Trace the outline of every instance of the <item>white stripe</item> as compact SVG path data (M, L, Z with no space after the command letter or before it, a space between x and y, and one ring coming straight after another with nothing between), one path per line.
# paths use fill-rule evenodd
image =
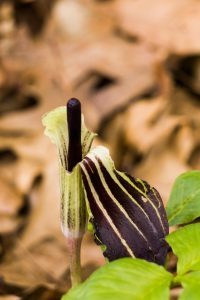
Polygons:
M124 174L121 172L117 171L117 172L120 176L124 178L124 180L125 180L132 185L133 189L134 188L144 196L145 196L150 203L152 207L153 207L156 213L162 227L164 232L165 232L165 230L164 226L162 222L162 220L158 211L156 207L149 197L141 190ZM139 180L140 183L145 185L146 184L142 183L142 180Z
M147 238L144 235L137 226L131 219L128 214L124 208L117 200L110 190L105 180L103 174L102 176L102 171L100 170L98 162L96 161L97 160L93 161L97 169L97 171L101 180L101 181L104 187L105 186L106 186L106 190L108 194L110 197L118 207L125 216L129 221L135 228L144 239L148 242Z

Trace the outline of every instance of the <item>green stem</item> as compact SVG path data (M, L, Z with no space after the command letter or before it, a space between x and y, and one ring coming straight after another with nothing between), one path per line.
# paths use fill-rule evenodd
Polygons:
M71 283L72 287L76 286L77 285L82 282L81 275L81 270L80 257L82 237L80 238L68 238L68 244L69 262L70 271Z

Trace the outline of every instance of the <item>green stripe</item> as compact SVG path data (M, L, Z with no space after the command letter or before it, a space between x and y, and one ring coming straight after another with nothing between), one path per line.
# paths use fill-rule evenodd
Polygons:
M64 168L60 165L61 171L60 169L61 179L60 186L62 198L61 201L61 227L63 232L65 236L78 237L85 231L86 227L86 218L85 214L86 210L85 205L85 197L83 189L81 175L80 171L80 167L78 164L71 173L67 173Z

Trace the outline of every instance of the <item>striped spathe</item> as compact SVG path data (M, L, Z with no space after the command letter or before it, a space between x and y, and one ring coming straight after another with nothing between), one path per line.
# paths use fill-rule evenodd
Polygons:
M89 206L91 211L96 240L105 246L104 256L111 261L119 258L128 256L142 258L160 264L164 264L168 250L168 246L164 238L168 234L169 228L164 207L160 196L156 189L152 187L146 182L140 179L136 179L125 173L117 171L106 147L99 146L91 151L85 156L80 164L82 173L82 178Z

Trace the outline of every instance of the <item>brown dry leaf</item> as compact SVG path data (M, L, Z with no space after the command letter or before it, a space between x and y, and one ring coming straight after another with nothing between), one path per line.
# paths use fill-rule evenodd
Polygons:
M21 193L13 186L12 186L11 182L6 181L4 178L0 178L0 192L1 190L0 197L0 234L4 234L2 235L8 234L19 229L19 228L22 223L22 219L19 217L18 213L22 207L23 205L23 199Z
M0 300L20 300L20 298L14 295L9 295L5 296L0 296Z
M59 286L60 290L64 283L58 280L66 270L67 262L66 250L63 244L57 239L53 239L52 235L48 238L46 235L46 240L38 240L38 243L34 246L27 248L24 247L23 242L19 240L17 244L18 250L18 254L14 255L11 260L7 259L4 264L1 265L1 270L4 279L7 283L16 285L24 287L36 287L43 284L48 286L53 287L57 284ZM63 288L63 291L69 287L69 279L66 278L66 284ZM63 262L62 264L58 263L61 261Z
M116 3L116 10L120 25L121 28L129 34L137 37L146 43L151 47L155 48L162 53L168 53L168 52L185 54L188 53L196 53L200 51L200 44L199 39L200 31L199 26L200 2L193 0L172 0L162 1L156 0L150 1L146 0L138 1L124 0L126 1L118 0Z
M20 208L22 204L21 197L20 193L15 188L11 189L11 184L4 179L5 178L0 178L0 188L1 192L0 197L0 214L9 215L11 216L15 214Z
M168 109L166 100L162 97L157 97L159 98L147 101L141 101L131 106L128 110L124 117L128 119L124 127L125 135L125 139L129 145L135 148L143 154L147 153L149 151L158 144L160 144L164 141L167 140L174 130L181 124L185 121L183 117L174 116L170 116L166 113Z
M188 170L188 166L178 159L176 153L167 149L166 145L163 145L159 150L157 149L152 152L148 156L140 166L133 168L133 175L137 177L141 178L147 181L158 189L163 199L165 204L168 200L172 185L177 176L184 172ZM170 145L167 146L170 147Z

